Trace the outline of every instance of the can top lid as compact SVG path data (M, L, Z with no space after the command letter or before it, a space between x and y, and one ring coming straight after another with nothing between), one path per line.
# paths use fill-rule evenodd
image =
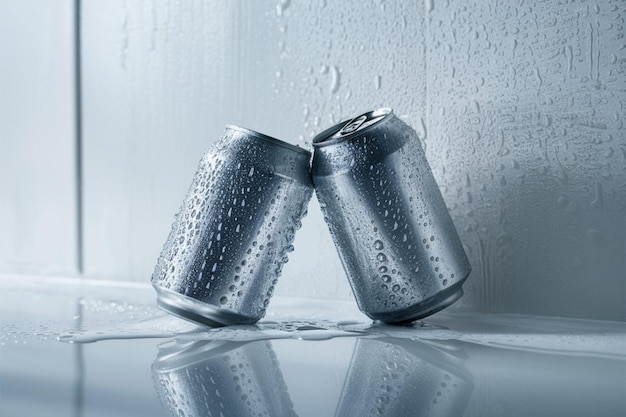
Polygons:
M227 129L235 130L243 133L263 140L269 143L280 146L295 152L301 153L305 155L310 158L311 154L310 151L293 144L286 142L258 132L251 129L246 128L234 125L227 125L226 128Z
M316 136L313 140L313 144L317 146L322 146L350 136L357 133L360 133L367 128L380 122L388 116L393 113L392 108L381 108L364 113L354 118L342 122L324 131Z

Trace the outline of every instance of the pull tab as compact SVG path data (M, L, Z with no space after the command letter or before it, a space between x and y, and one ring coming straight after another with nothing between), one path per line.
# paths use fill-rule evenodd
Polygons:
M354 132L358 130L361 125L367 120L367 116L366 115L362 115L358 117L354 119L353 119L344 126L339 133L341 136L349 134Z
M382 108L374 111L363 114L353 119L346 123L344 127L332 136L332 138L340 138L352 134L376 123L380 121L389 114L391 113L391 109L386 108Z

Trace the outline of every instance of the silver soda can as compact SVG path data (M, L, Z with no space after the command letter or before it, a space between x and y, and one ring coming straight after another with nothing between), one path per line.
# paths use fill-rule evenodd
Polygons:
M173 224L152 276L152 284L157 292L157 302L162 309L184 318L212 326L254 323L263 317L284 263L293 247L294 233L300 226L313 190L310 175L310 152L290 144L250 130L228 125L224 134L202 158L192 183Z
M200 417L211 416L255 417L260 416L296 416L277 358L270 341L243 342L223 341L196 341L194 342L178 342L173 346L161 349L152 367L153 382L162 404L174 416Z
M371 318L389 323L407 323L432 314L450 305L463 295L462 284L472 270L462 245L414 130L396 117L390 109L379 109L338 124L313 138L314 152L312 166L312 176L318 198L360 310Z
M408 416L451 417L463 415L473 390L472 376L465 367L464 362L468 357L459 346L432 345L415 340L391 338L375 339L359 338L355 347L335 416L348 417L401 417Z

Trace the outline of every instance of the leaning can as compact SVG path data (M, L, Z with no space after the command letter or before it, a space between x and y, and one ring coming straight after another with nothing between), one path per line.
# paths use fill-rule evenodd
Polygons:
M314 152L312 164L312 175L318 199L360 309L371 318L389 323L407 323L435 313L458 300L463 294L462 285L472 269L422 149L416 132L394 115L391 109L378 109L338 124L316 136L313 140Z
M275 285L292 246L295 232L300 226L313 190L310 175L310 152L298 147L251 130L235 126L227 126L224 134L202 158L192 183L173 224L152 276L152 284L157 292L157 303L162 309L184 318L212 326L254 323L264 316Z

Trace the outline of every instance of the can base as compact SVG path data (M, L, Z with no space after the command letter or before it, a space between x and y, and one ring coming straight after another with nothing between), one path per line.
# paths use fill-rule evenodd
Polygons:
M408 324L412 322L431 315L449 306L461 298L464 293L462 287L464 279L453 286L440 293L435 296L421 302L401 311L368 314L369 317L375 320L379 320L385 323L399 325Z
M255 324L258 320L224 310L212 305L203 303L192 298L178 293L155 286L157 293L157 306L161 309L180 318L212 327L219 327L238 324Z

